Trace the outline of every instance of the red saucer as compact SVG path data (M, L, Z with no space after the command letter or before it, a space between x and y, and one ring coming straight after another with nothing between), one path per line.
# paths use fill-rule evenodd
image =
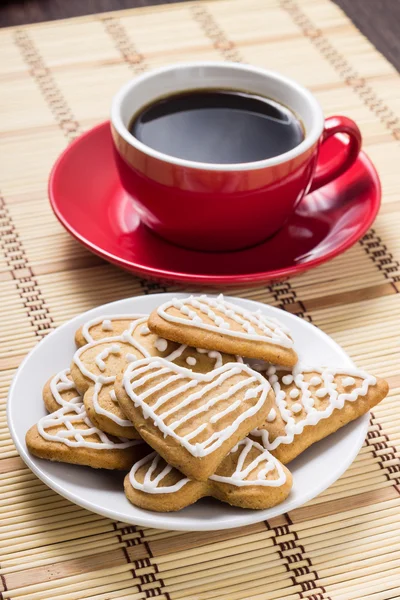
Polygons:
M66 148L54 166L49 180L49 196L52 207L57 217L66 229L87 248L107 260L136 274L157 279L211 285L229 285L258 284L298 274L336 256L354 244L370 227L379 209L381 194L379 178L369 158L362 152L353 167L336 181L305 197L283 229L266 242L247 250L225 253L210 253L187 250L171 244L158 237L141 224L133 205L122 189L114 163L109 123L105 122L87 132ZM322 160L329 161L336 155L342 142L335 138L323 145Z

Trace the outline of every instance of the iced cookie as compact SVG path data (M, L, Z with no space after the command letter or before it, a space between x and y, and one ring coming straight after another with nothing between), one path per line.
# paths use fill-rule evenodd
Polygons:
M267 417L258 432L251 432L258 439L263 435L265 447L285 465L311 445L337 430L351 421L364 414L383 399L388 393L388 385L386 381L355 369L339 369L306 367L299 364L291 371L283 370L271 365L265 373L275 393L275 405L269 412Z
M116 332L123 324L129 327L119 335L109 338L102 337L105 318L100 325L100 329L94 330L100 324L96 322L86 328L89 334L85 333L86 324L82 329L83 335L98 336L98 339L83 346L75 353L72 369L72 375L79 389L84 393L84 403L90 418L97 427L108 433L133 439L138 438L138 434L117 403L114 388L115 375L126 367L128 363L144 357L160 356L196 371L206 373L230 361L234 361L236 357L215 351L198 349L168 341L151 332L147 326L147 316L137 319L121 320L112 316L108 319L112 325L112 331Z
M142 314L130 314L126 315L106 315L89 320L81 327L77 331L75 335L75 341L78 347L85 345L91 342L97 341L104 338L116 336L120 336L124 331L130 328L131 324L140 320L142 322L147 320L146 315Z
M114 382L109 383L98 383L94 386L91 386L85 393L83 399L87 413L93 423L102 430L113 435L117 435L131 439L140 439L140 435L130 421L128 420L118 404L114 388Z
M251 509L266 509L281 503L289 495L292 484L292 477L289 471L259 443L246 438L236 445L220 464L215 474L204 482L191 480L169 465L155 451L134 464L129 474L125 477L124 486L127 497L133 504L142 508L162 512L179 510L206 496L212 496L231 505Z
M260 311L252 312L226 301L221 294L216 298L203 295L197 297L191 296L184 299L173 299L165 303L151 313L148 323L150 329L157 334L173 341L198 347L210 349L251 358L258 358L276 364L287 366L294 366L298 359L293 347L293 341L287 328L275 320L265 316Z
M79 392L84 395L84 401L89 417L97 427L106 432L116 436L125 437L129 439L136 439L140 437L130 421L125 416L116 400L114 389L115 376L126 367L129 363L145 356L144 351L132 337L132 331L134 327L133 322L129 329L124 331L121 335L92 342L81 347L75 352L71 367L71 375Z
M167 462L181 471L188 477L199 480L207 480L230 450L254 428L262 423L273 403L274 396L268 381L261 375L243 363L229 363L206 374L197 373L160 358L153 357L132 363L117 379L115 389L120 406L142 436Z
M65 392L74 390L72 382L68 380L68 376L63 371L52 379L49 388L55 402L62 404L61 408L42 418L37 424L30 428L26 435L26 441L29 451L36 456L49 460L89 466L94 468L117 469L127 470L150 449L142 441L122 439L110 437L94 426L88 417L83 404L73 391L68 401Z
M123 331L119 336L106 337L89 343L79 348L74 355L71 367L71 375L79 391L83 393L91 386L97 383L110 383L114 381L116 374L126 367L128 363L143 358L149 354L145 351L131 335L136 324L133 322L128 329Z

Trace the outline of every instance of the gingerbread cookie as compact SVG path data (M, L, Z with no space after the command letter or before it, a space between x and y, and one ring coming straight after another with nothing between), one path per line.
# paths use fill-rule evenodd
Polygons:
M287 328L274 319L265 316L260 311L251 312L225 300L222 295L214 298L204 295L196 297L192 296L184 299L174 299L165 303L151 313L148 323L149 328L158 335L171 340L193 346L210 349L251 358L256 358L286 366L294 366L297 361L297 356L293 346L293 341Z
M134 464L124 482L125 492L129 500L135 505L145 509L163 512L179 510L206 496L212 496L231 505L251 509L266 509L281 503L289 495L292 484L292 477L289 471L259 443L246 438L236 445L220 464L215 474L204 482L191 480L169 465L155 451Z
M88 415L94 424L102 430L113 435L118 435L132 439L140 439L141 437L130 421L128 420L118 404L114 388L114 382L109 383L98 383L94 386L91 386L85 393L83 399Z
M84 394L84 401L89 417L98 428L113 435L130 439L136 439L140 437L130 421L126 417L116 401L114 390L114 384L116 376L129 363L145 356L143 350L131 336L135 323L131 323L130 328L118 336L97 340L79 348L74 355L71 367L71 375L79 392Z
M115 380L115 375L133 361L144 358L147 354L141 346L136 341L132 335L135 324L133 321L128 329L122 332L121 335L103 338L80 347L75 353L73 359L71 367L71 375L79 391L83 393L91 386L97 383L110 383Z
M291 371L272 366L268 367L266 375L275 393L275 405L258 431L252 433L258 440L263 437L265 447L285 465L311 445L367 412L387 395L389 389L386 381L375 377L357 369L341 368L320 368L303 366L299 364Z
M123 374L118 376L115 386L118 401L123 411L132 422L141 435L168 463L177 468L190 478L204 480L214 473L219 464L229 451L254 428L263 422L272 405L274 396L269 383L264 377L243 363L228 363L206 374L197 373L160 358L153 357L130 364Z
M196 371L205 373L230 361L234 361L236 357L215 351L197 349L165 340L152 333L147 326L147 317L133 318L111 316L109 319L102 318L85 324L80 331L86 338L96 336L98 339L83 346L75 353L72 375L79 388L84 393L84 401L89 417L97 427L108 433L133 439L138 438L138 434L117 403L114 388L115 375L126 367L128 363L144 357L160 356ZM103 337L104 322L110 323L111 331L115 332L127 324L129 328L113 338Z
M117 469L128 470L134 462L142 457L149 449L142 441L122 439L110 437L94 426L88 417L83 404L73 392L73 384L64 370L53 378L48 389L54 396L54 402L61 404L61 408L42 418L37 424L30 428L26 435L26 441L29 451L36 456L50 460L89 466L94 468ZM65 392L72 392L70 400L66 399ZM47 401L45 406L50 406Z

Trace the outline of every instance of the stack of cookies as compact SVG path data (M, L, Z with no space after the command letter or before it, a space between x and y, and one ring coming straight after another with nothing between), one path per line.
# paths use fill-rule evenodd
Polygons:
M312 444L368 411L388 394L387 382L355 369L309 367L299 363L290 331L279 322L258 312L251 312L225 300L222 295L216 298L202 295L168 301L149 315L107 315L87 322L75 334L77 349L70 367L52 377L44 386L43 401L49 413L27 432L26 439L30 452L41 458L98 468L126 470L125 493L133 505L156 511L178 510L210 495L234 506L255 509L269 508L281 502L290 494L293 478L286 465Z

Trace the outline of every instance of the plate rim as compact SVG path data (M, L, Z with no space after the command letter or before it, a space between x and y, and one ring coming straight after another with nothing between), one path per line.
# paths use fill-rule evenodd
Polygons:
M369 425L369 412L356 419L360 423L357 437L354 441L352 449L331 475L322 486L318 487L318 491L304 494L300 505L294 498L288 502L284 512L280 509L280 504L272 508L259 511L255 510L242 515L239 525L228 522L220 524L210 521L199 520L195 526L188 526L179 523L179 511L171 513L158 513L154 511L146 511L147 514L128 522L124 516L123 522L141 527L165 529L161 524L153 521L162 520L166 515L170 514L177 517L177 523L172 527L167 523L167 529L171 531L206 531L231 529L245 526L271 519L301 507L310 500L318 496L335 482L350 466L359 452L365 440ZM26 366L40 345L57 336L60 330L68 327L75 323L77 327L94 313L109 309L116 304L146 297L146 295L125 298L101 305L79 314L65 322L49 334L33 347L20 364L12 380L7 398L6 412L7 422L11 436L20 457L28 468L44 483L54 491L75 504L89 511L103 516L115 521L121 521L121 515L112 509L94 508L90 501L84 499L69 490L56 482L36 462L42 460L30 455L21 442L15 428L11 413L12 399L19 380L23 375ZM306 327L315 328L325 337L327 342L340 350L345 361L351 365L355 364L342 347L328 335L313 324L279 308L271 305L240 297L239 299L251 304L256 308L266 307L279 315L283 312L291 318L301 320ZM167 293L150 294L161 299L174 296L188 296L184 293ZM228 301L234 301L238 299L227 295ZM263 516L268 511L268 518Z
M363 150L359 153L357 160L363 163L365 169L374 183L376 190L370 211L359 229L321 257L317 257L305 263L301 263L279 269L248 274L230 275L205 275L189 273L185 273L150 267L119 257L103 249L80 233L72 226L60 209L56 199L57 194L55 193L56 181L63 163L82 141L103 129L110 128L110 121L106 120L86 131L69 144L58 157L51 170L48 183L48 195L51 207L56 217L66 230L79 242L85 247L98 256L132 273L158 280L207 285L213 285L220 284L234 286L245 284L255 284L285 278L299 274L326 262L341 254L357 242L368 230L374 221L380 208L382 195L380 179L374 164Z

